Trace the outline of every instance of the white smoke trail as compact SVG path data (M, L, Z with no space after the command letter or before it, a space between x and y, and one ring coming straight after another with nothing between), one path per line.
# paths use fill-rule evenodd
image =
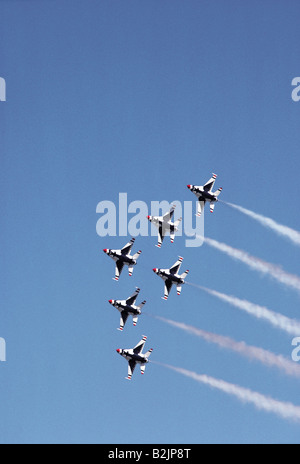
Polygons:
M291 319L279 313L273 311L263 306L258 305L243 299L240 299L234 296L229 295L198 285L186 281L186 284L196 287L221 300L226 302L235 307L242 310L255 317L266 321L276 328L280 329L291 335L295 336L299 336L300 332L300 321L293 319Z
M202 338L208 342L214 343L223 348L229 349L252 360L253 359L258 361L267 366L275 367L289 375L300 378L300 365L287 359L281 355L277 355L264 349L248 345L244 342L238 342L229 337L227 337L206 331L184 323L178 322L158 316L153 316L157 319L170 325Z
M165 364L154 362L157 364L191 378L200 383L208 385L223 392L236 397L236 398L245 403L251 403L259 410L273 413L282 418L295 421L300 423L300 407L290 402L284 402L274 399L273 398L240 386L235 384L232 384L220 379L215 378L205 375L201 375L185 369Z
M300 246L300 232L297 231L289 227L282 225L278 223L272 219L256 213L252 211L237 205L227 202L223 202L233 208L243 213L248 216L257 221L265 227L269 228L275 232L279 235L287 238L296 245Z
M236 259L242 262L252 269L272 277L284 285L300 291L300 278L296 275L290 274L284 271L281 267L264 261L259 258L250 255L246 252L232 247L226 244L210 238L205 237L205 241L209 246L213 247L226 254L232 258Z

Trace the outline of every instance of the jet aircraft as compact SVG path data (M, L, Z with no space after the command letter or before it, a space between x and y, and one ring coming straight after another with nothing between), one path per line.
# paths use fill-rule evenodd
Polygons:
M189 270L185 271L183 274L179 275L178 273L180 269L183 259L184 258L180 257L170 269L162 269L154 268L153 271L165 281L164 293L164 297L161 298L167 300L171 289L174 283L177 288L177 294L180 295L182 289L182 285L185 283L185 279L189 272Z
M103 249L104 253L111 257L116 263L115 274L114 280L118 281L124 266L124 265L128 265L129 275L130 277L133 272L133 268L136 264L140 254L142 253L139 251L132 256L130 254L131 249L136 238L132 238L121 250Z
M217 175L212 173L212 176L207 183L203 186L187 185L187 188L197 196L198 200L197 216L200 217L205 205L206 201L210 202L210 208L211 214L214 210L215 204L218 200L218 197L222 190L220 187L216 192L212 192Z
M133 316L133 325L136 326L138 319L138 317L141 313L142 308L146 302L145 300L138 306L135 305L135 302L140 291L140 288L136 288L136 290L133 295L125 300L109 300L109 303L117 309L120 313L120 328L117 330L123 331L125 325L129 315Z
M169 231L170 235L171 243L174 243L175 234L178 230L179 223L181 222L182 218L180 218L176 221L172 223L171 219L173 217L176 205L173 205L170 211L165 214L166 215L160 216L147 216L148 220L155 225L158 229L158 242L157 247L160 248L164 239L166 232Z
M117 349L116 351L123 357L128 361L128 375L126 378L127 380L131 380L134 371L137 364L140 364L141 374L144 374L146 365L149 361L149 357L154 349L151 349L145 354L142 353L147 337L143 336L142 340L132 349Z

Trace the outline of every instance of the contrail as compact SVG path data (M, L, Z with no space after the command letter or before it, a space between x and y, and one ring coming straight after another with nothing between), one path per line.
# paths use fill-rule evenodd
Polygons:
M274 327L282 330L291 335L295 336L299 336L300 332L300 321L293 319L291 319L279 313L273 311L263 306L229 295L198 285L186 281L186 284L196 287L219 299L228 303L233 306L246 312L259 319L262 319L270 323Z
M264 261L259 258L250 255L246 252L232 247L226 244L210 238L206 237L205 236L204 240L208 245L221 251L229 256L242 262L252 269L267 275L271 276L279 282L300 292L300 278L296 275L285 272L280 266L269 263Z
M287 359L284 356L278 355L264 349L248 345L244 342L238 342L229 337L224 336L202 330L193 326L188 325L184 323L178 322L158 316L153 316L157 319L170 325L202 338L208 342L214 343L223 348L229 349L252 360L256 360L267 366L275 367L283 371L288 375L300 378L300 366L296 363Z
M237 205L226 202L222 202L229 206L243 213L248 216L257 221L264 226L272 230L281 236L287 238L296 245L300 246L300 232L297 231L289 227L282 225L278 223L272 219L256 213L252 211Z
M201 375L191 371L182 368L176 367L166 364L155 362L157 364L193 379L200 383L208 385L230 395L234 396L241 401L245 403L252 403L258 410L262 410L273 413L282 418L300 422L300 407L288 402L284 402L274 399L273 398L240 386L235 384L232 384L220 379L215 378L205 375Z

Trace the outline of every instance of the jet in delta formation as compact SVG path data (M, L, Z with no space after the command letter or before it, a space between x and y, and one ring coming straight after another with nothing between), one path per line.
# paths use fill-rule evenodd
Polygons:
M182 289L182 285L185 283L185 279L189 272L189 270L185 271L183 274L179 275L178 273L180 269L183 259L184 258L180 257L170 269L160 269L154 268L153 271L165 281L164 293L164 297L161 299L167 300L171 289L174 283L177 288L177 294L180 295Z
M109 300L109 303L117 309L120 313L120 328L117 330L123 331L125 325L129 315L133 316L133 325L136 326L138 320L138 316L141 314L141 310L144 305L147 301L143 301L139 306L135 306L135 302L140 291L140 288L136 288L136 290L132 296L125 300Z
M173 205L169 212L162 216L147 216L148 220L155 225L158 229L158 242L157 247L160 248L164 239L166 232L169 231L170 235L171 243L174 243L175 234L178 230L179 223L181 222L182 218L180 218L176 221L172 223L171 219L173 217L176 205Z
M133 272L133 267L137 264L137 260L142 251L139 251L131 257L130 253L131 249L136 238L132 238L121 250L103 249L104 253L111 257L116 263L115 274L114 280L118 281L124 266L124 265L128 265L129 275L130 277Z
M212 173L212 176L207 183L203 186L187 185L187 188L196 195L198 199L198 203L197 216L200 217L205 205L206 201L210 202L210 208L211 214L214 210L215 204L218 200L218 197L222 190L220 187L216 192L212 192L217 175Z
M143 336L142 340L132 349L117 349L116 351L123 357L128 361L128 377L126 377L127 380L131 380L134 370L137 364L140 364L141 374L144 374L146 365L149 361L149 357L154 349L151 349L145 354L142 353L147 337Z

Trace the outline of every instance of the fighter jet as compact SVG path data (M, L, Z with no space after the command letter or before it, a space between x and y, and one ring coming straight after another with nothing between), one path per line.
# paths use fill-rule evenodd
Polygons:
M170 211L165 214L166 215L160 216L147 216L148 220L155 225L158 229L158 242L157 247L160 248L164 239L166 232L169 231L170 235L171 243L174 243L175 234L178 230L179 223L181 222L182 218L179 219L173 223L171 221L172 217L173 217L176 205L173 205Z
M212 176L207 183L203 186L187 185L187 188L193 192L197 196L198 200L197 216L200 217L205 205L206 201L210 202L210 212L212 213L214 210L215 204L218 200L218 197L222 190L222 187L213 193L212 191L217 175L212 173Z
M154 349L150 349L147 353L143 354L142 351L144 347L147 337L143 336L142 340L132 349L117 349L116 351L128 361L128 377L126 377L127 380L131 380L136 364L140 364L141 374L144 374L146 365L149 361L149 357Z
M130 277L133 272L133 266L136 265L138 258L142 251L139 251L131 257L130 253L131 249L136 238L132 238L121 250L104 249L102 250L116 262L115 277L112 279L118 281L124 266L124 265L128 265L129 275Z
M154 268L153 271L165 281L164 293L164 297L161 298L167 300L171 289L174 283L177 288L177 295L180 295L182 289L182 285L185 283L185 279L189 272L189 270L185 271L183 274L179 275L178 273L180 269L183 259L184 258L180 257L170 269L160 269Z
M136 326L138 320L138 316L141 314L141 310L146 302L145 300L138 306L135 305L135 302L140 291L140 288L136 288L136 290L133 295L126 300L109 300L109 303L115 307L120 313L120 328L117 330L123 331L125 325L129 315L133 316L133 325Z

